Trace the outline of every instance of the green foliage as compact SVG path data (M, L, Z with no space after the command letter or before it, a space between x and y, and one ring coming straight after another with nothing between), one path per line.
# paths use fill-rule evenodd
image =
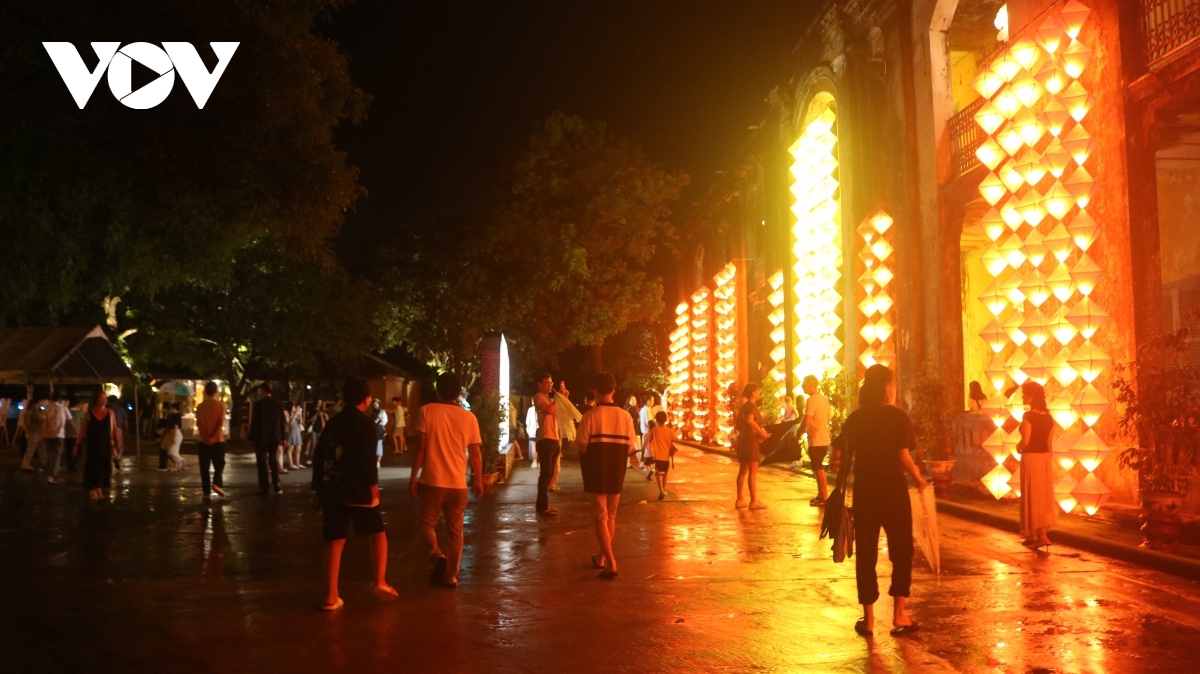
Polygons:
M836 375L823 379L818 384L818 391L827 398L830 403L830 430L831 438L837 437L840 433L845 420L848 416L853 405L852 397L857 388L856 384L848 372L843 371ZM803 416L803 409L798 412Z
M333 42L313 33L313 23L340 3L333 0L216 0L188 3L134 0L118 3L80 3L61 0L13 0L0 6L0 78L14 94L0 98L0 230L4 232L0 261L9 283L0 298L0 323L46 324L102 321L104 298L174 294L176 303L186 303L195 285L229 282L243 250L269 233L298 255L314 255L341 225L343 215L359 195L356 171L333 143L332 126L361 117L367 98L350 81L346 61ZM87 41L100 39L131 40L130 25L151 40L190 36L203 53L209 39L236 39L242 42L204 109L199 111L179 81L167 101L152 110L129 110L114 100L102 80L83 111L77 108L39 40L73 40L86 62L94 58Z
M667 369L667 355L662 343L662 336L667 332L663 330L655 330L653 324L638 322L630 324L626 330L611 337L604 346L604 369L614 374L622 391L633 392L640 396L652 391L662 395L669 383L669 375Z
M1138 446L1125 448L1118 456L1120 466L1137 470L1142 491L1187 492L1200 460L1200 370L1189 361L1191 330L1184 328L1176 332L1163 333L1145 343L1139 350L1137 363L1119 363L1114 368L1112 383L1122 410L1119 428L1129 437L1139 438Z
M782 417L782 398L785 394L782 384L775 380L773 376L769 376L761 382L761 396L759 408L766 423L778 423ZM733 390L731 394L731 400L736 402L739 398L741 390ZM735 416L738 410L734 409Z
M482 470L484 474L491 474L497 472L497 466L500 456L500 425L510 418L507 397L501 397L499 392L488 390L481 395L477 403L472 408L472 412L476 417L480 427L481 441Z
M953 459L953 430L950 415L961 410L955 392L957 385L954 380L942 372L936 359L931 358L923 364L909 390L911 403L910 411L915 436L921 448L928 451L930 460L940 461Z

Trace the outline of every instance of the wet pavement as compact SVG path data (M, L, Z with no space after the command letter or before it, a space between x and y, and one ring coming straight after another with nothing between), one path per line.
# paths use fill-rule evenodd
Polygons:
M337 670L427 672L862 672L1195 672L1200 651L1200 584L1054 545L1048 554L1027 551L1012 534L942 516L942 572L940 584L918 552L911 606L923 629L912 637L889 637L890 598L880 599L875 639L863 640L851 628L858 616L852 563L833 564L828 541L818 541L819 512L806 504L816 491L812 480L772 467L759 474L767 511L733 510L732 480L737 467L726 458L681 447L666 501L635 471L629 471L618 520L619 579L600 581L588 558L595 550L589 505L575 463L564 463L561 491L551 496L559 517L538 519L533 511L535 473L523 462L509 485L498 486L468 508L463 572L458 590L429 588L427 556L416 529L416 504L407 494L407 469L387 457L383 474L383 502L390 540L389 577L402 596L397 603L382 604L367 590L371 575L367 542L350 540L342 567L344 610L331 614L316 610L321 594L320 514L312 509L307 470L286 474L281 497L258 497L252 456L233 455L227 477L229 496L202 506L194 455L185 473L157 473L150 459L126 460L110 501L92 504L75 477L58 487L17 471L12 449L0 449L0 648L6 672L310 672ZM885 590L890 566L881 554L881 584Z

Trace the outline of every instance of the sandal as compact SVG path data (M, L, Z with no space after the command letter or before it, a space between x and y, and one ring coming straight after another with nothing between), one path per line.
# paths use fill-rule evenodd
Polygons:
M594 554L591 556L591 560L594 566L597 568L603 569L606 568L606 564L600 563L599 558L599 554Z
M854 628L855 632L861 636L868 637L873 636L873 631L866 629L866 622L865 618L861 618L855 622Z
M889 633L893 636L901 636L913 633L918 631L920 626L918 622L914 621L911 623L912 624L894 627Z
M810 500L809 505L815 507L825 506L826 501L818 497L814 497L814 498Z
M335 611L341 609L344 605L344 601L340 598L333 604L324 604L324 603L320 606L321 610L326 611Z
M372 592L381 600L387 602L395 601L399 599L398 593L394 588L389 586L385 587L381 587L373 584L371 587Z

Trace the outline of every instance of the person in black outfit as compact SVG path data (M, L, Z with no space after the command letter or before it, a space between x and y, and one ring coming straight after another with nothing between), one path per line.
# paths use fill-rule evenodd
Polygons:
M344 409L329 420L314 452L312 486L317 496L317 504L323 512L327 590L322 609L328 611L340 609L344 604L338 593L340 563L350 523L357 537L370 536L375 577L372 591L383 600L392 601L398 598L398 592L386 582L387 540L380 506L376 454L377 435L375 424L366 413L372 401L367 382L359 377L346 380L343 389Z
M850 415L844 423L839 442L851 457L853 477L853 511L855 533L857 593L865 615L855 625L856 632L864 636L872 636L874 624L874 604L879 596L876 568L880 528L886 533L893 570L889 593L894 599L893 636L917 631L919 626L906 611L906 601L910 594L912 563L914 551L911 507L905 473L911 475L921 490L927 486L910 454L917 449L911 421L905 412L894 406L896 385L893 373L885 366L876 364L867 370L860 394L859 408ZM848 471L842 469L837 485L844 490Z
M283 493L279 480L280 468L277 456L277 452L286 437L286 421L282 405L272 397L272 386L270 382L264 382L260 387L261 398L253 405L251 422L249 432L249 438L255 445L260 494L264 495L268 494L268 466L273 487L275 493Z

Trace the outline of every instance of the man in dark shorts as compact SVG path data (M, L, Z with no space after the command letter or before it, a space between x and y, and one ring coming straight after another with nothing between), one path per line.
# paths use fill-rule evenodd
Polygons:
M811 506L823 506L827 498L827 480L824 468L824 462L831 443L830 434L830 402L818 389L818 381L815 376L809 375L804 378L802 385L804 391L808 397L805 410L804 427L808 437L808 453L818 488L818 496L809 501Z
M376 458L377 435L374 422L366 415L372 400L367 382L359 377L346 380L343 389L344 409L329 421L314 453L312 487L316 492L318 504L323 511L327 592L322 609L328 611L340 609L344 604L337 591L341 558L351 523L357 537L370 536L375 577L372 591L383 600L392 601L398 598L396 590L386 582L387 542L385 528L380 507Z

